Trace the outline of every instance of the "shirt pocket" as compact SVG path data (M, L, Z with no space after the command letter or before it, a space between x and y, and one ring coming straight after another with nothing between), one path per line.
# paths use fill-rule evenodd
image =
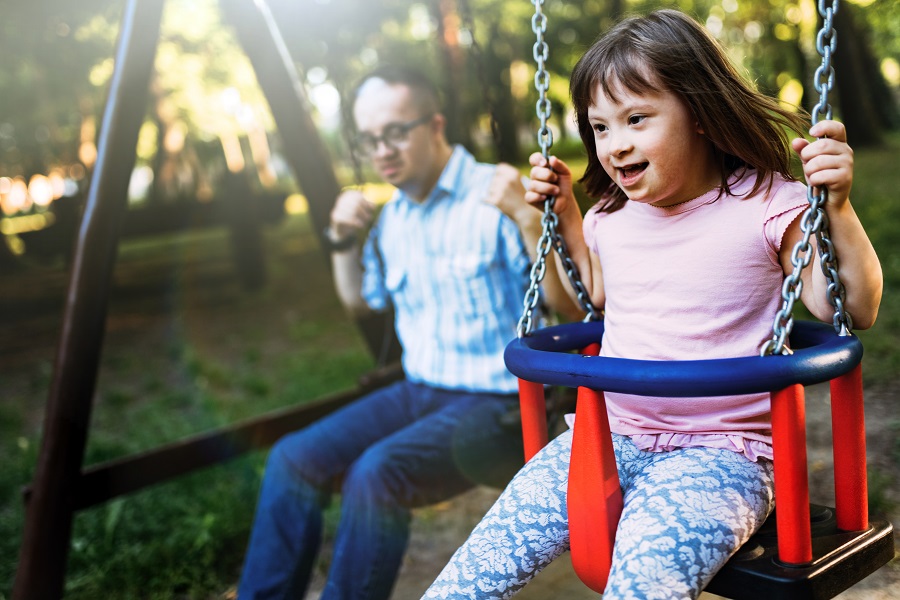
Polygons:
M422 304L422 299L421 294L416 294L414 286L410 285L409 275L407 270L399 268L389 269L385 272L384 283L385 289L395 308L409 312L421 310Z
M441 297L441 303L450 311L459 310L465 317L477 317L494 309L491 292L491 273L494 257L481 254L462 254L460 255L440 256L433 258L433 266L437 282L437 290Z

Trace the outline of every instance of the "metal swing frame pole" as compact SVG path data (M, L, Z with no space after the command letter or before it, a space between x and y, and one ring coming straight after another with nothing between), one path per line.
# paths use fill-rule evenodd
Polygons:
M59 598L63 593L65 568L73 517L75 492L83 461L105 327L109 291L117 250L121 220L127 206L127 190L136 155L136 145L148 98L147 92L156 52L164 0L129 0L124 9L110 90L98 141L98 157L92 176L84 213L78 233L64 313L62 330L44 423L43 435L32 494L27 504L24 534L12 595L13 600L37 600Z

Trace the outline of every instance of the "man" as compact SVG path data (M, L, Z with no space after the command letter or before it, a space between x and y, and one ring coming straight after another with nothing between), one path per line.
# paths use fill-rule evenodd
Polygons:
M501 426L499 418L517 405L516 381L505 369L501 353L514 334L529 280L530 254L541 232L540 213L524 202L524 188L517 170L507 165L478 164L466 150L447 143L436 91L421 73L386 67L366 77L356 90L354 110L360 145L382 178L399 189L370 232L361 258L356 236L371 224L376 208L357 191L342 192L332 212L330 229L335 283L341 301L352 314L394 306L397 333L403 348L404 380L374 392L302 430L282 438L272 449L267 465L239 592L239 599L303 598L321 539L322 511L335 481L342 479L342 508L329 575L321 598L388 599L406 547L412 508L444 500L475 486L466 463L521 466L520 433ZM575 308L560 285L547 290L547 303L571 315ZM551 273L544 280L558 281Z

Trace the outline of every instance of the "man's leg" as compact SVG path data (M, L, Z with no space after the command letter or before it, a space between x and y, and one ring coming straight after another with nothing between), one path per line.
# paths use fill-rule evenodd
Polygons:
M515 397L442 391L418 385L415 422L370 447L352 466L346 476L342 491L342 514L336 537L333 561L322 600L349 599L385 599L389 597L408 542L411 508L435 503L461 493L475 485L458 457L472 444L483 444L488 447L505 434L513 439L516 434L500 432L500 419L515 401ZM501 458L483 454L482 460L490 461ZM521 444L515 450L521 453Z
M285 436L273 446L268 459L247 552L238 595L241 600L257 600L301 598L307 586L321 538L322 508L327 502L331 486L369 446L408 424L412 418L409 408L411 384L400 382L375 392L297 432Z
M542 569L569 548L566 498L572 431L567 430L551 441L522 468L426 592L424 597L454 600L505 599L515 594Z

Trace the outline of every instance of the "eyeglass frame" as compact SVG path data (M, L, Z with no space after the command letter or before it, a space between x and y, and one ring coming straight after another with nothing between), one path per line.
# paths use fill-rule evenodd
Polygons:
M366 156L370 156L376 153L381 142L387 147L395 150L408 141L410 131L421 125L428 123L434 118L435 114L433 113L405 123L389 123L384 129L380 135L376 135L369 133L362 133L358 135L355 140L355 144L358 150Z

